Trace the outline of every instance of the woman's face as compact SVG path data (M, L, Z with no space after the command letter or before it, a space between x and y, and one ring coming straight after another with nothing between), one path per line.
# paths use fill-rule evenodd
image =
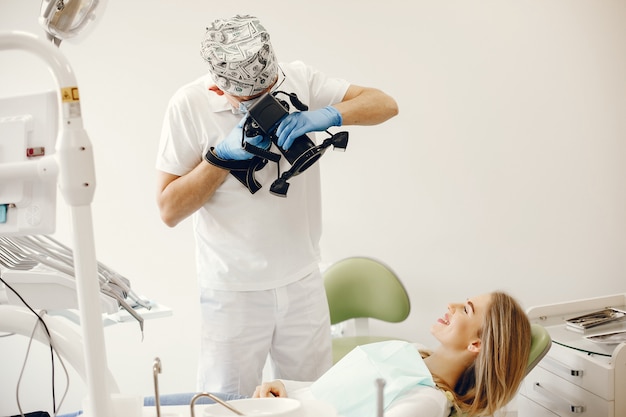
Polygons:
M483 322L487 309L491 302L492 297L491 294L485 294L467 299L465 303L453 303L448 305L448 310L431 328L431 332L436 339L443 345L456 349L464 350L479 338L478 334Z

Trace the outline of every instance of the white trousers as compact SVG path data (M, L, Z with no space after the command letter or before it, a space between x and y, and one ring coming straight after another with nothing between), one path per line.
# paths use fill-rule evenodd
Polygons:
M274 378L307 381L314 381L332 366L330 322L327 300L320 271L315 272L297 282L275 289L260 291L229 291L203 290L201 297L202 329L201 348L198 372L198 391L241 394L250 396L261 382L264 365L269 354Z

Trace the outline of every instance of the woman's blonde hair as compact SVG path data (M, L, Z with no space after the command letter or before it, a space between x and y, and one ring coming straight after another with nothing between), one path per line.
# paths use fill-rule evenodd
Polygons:
M515 299L503 292L493 292L491 300L479 336L481 340L481 349L473 364L465 371L454 388L448 387L435 376L435 381L441 389L451 392L455 408L460 412L473 416L490 416L496 411L504 406L513 398L525 376L531 343L531 331L529 321L524 311Z

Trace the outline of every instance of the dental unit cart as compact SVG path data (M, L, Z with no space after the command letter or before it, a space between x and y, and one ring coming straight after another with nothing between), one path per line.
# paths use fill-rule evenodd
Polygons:
M626 417L626 338L626 293L586 299L529 308L527 313L532 323L540 324L548 330L552 339L552 347L546 356L524 380L517 400L519 417L553 417L562 416L617 417ZM582 321L588 320L590 317L608 314L616 318L612 321L584 329L577 329L566 321L585 316Z

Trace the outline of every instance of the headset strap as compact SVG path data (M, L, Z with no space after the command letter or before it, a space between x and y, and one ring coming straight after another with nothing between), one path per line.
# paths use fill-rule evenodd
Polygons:
M209 163L223 169L229 170L232 175L238 180L253 194L257 192L262 186L256 179L254 175L255 171L262 169L267 163L266 159L256 156L248 160L225 160L220 158L215 155L213 146L211 147L209 152L206 153L205 160Z

